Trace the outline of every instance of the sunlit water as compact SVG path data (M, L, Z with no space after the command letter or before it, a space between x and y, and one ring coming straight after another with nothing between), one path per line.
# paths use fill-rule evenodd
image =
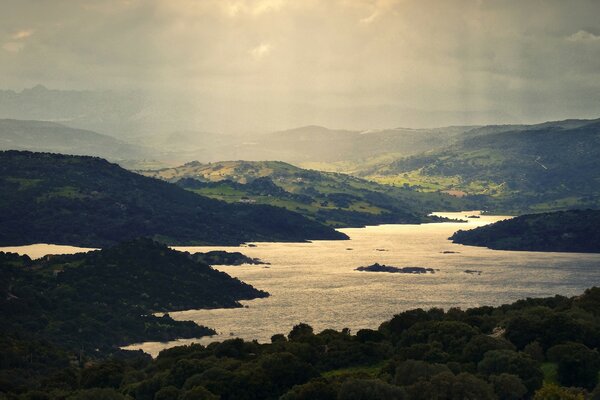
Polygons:
M275 333L286 333L298 322L308 323L318 331L328 328L339 329L347 327L354 331L363 328L375 328L398 312L411 308L450 307L467 307L504 304L521 298L579 294L586 288L600 284L600 254L585 254L499 251L484 248L452 244L447 238L458 229L468 229L502 219L496 216L481 216L481 219L469 219L467 223L443 223L416 225L388 225L341 230L350 236L349 241L317 241L310 243L257 243L257 247L177 247L177 249L193 252L218 249L240 251L249 256L261 258L272 265L221 266L217 268L271 294L270 298L244 301L245 309L191 310L170 314L177 320L190 320L215 329L219 334L213 337L164 343L147 343L128 347L142 349L154 355L164 348L192 342L204 343L234 337L265 342ZM369 265L376 262L400 267L416 266L440 269L433 274L400 274L355 271L355 267ZM450 217L464 217L466 213L443 213ZM466 274L465 270L480 270L482 274ZM444 250L459 253L443 254Z

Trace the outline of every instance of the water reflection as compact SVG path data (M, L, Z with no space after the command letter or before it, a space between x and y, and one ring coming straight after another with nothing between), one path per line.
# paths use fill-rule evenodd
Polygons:
M177 249L193 252L219 249L241 251L251 257L257 257L271 263L269 268L253 265L217 267L223 271L270 293L272 297L244 302L247 308L210 310L192 310L170 314L177 320L192 320L215 329L220 333L215 337L164 343L148 343L130 347L156 354L163 348L193 342L205 343L235 337L268 341L274 333L286 333L297 323L306 322L318 331L327 328L341 329L348 326L353 331L366 327L373 328L400 311L418 307L469 307L483 305L498 305L529 296L574 295L591 286L600 284L600 254L547 253L500 251L454 244L446 239L458 229L467 229L506 218L495 216L482 216L477 219L468 219L468 223L442 223L418 225L388 225L341 230L350 236L351 241L318 241L311 243L257 243L257 247L183 247ZM353 270L359 266L376 263L398 266L419 266L440 269L434 274L415 275L360 272ZM473 213L443 213L445 217L462 218ZM465 270L480 270L482 274L468 274Z

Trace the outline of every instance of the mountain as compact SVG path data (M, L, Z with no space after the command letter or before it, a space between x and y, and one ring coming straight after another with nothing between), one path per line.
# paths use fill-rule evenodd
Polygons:
M135 174L99 158L13 151L0 152L0 227L0 245L19 245L35 243L52 243L99 247L142 236L151 237L170 244L237 244L247 241L302 241L312 239L345 239L345 235L293 212L278 207L228 203L200 196L169 183Z
M75 155L85 155L102 157L113 160L128 159L141 159L151 157L153 153L150 149L120 141L110 136L86 130L72 128L58 123L42 121L31 121L7 119L1 119L0 124L0 150L25 150L41 152L51 152Z
M206 164L191 162L180 167L149 171L140 171L142 174L176 183L180 186L205 196L236 203L243 202L267 204L283 207L334 227L360 226L387 223L419 223L433 220L426 214L439 210L458 210L470 207L468 199L461 199L438 193L421 193L405 189L382 185L347 175L303 169L283 162L275 161L228 161Z
M558 212L524 215L466 231L459 230L450 238L453 242L467 245L482 246L498 250L518 250L535 251L600 253L600 210L571 210Z
M489 128L483 131L467 133L455 144L436 150L366 168L359 174L381 182L412 186L418 190L453 190L475 195L480 194L493 196L493 201L490 206L494 211L513 212L535 212L574 208L600 207L600 165L597 161L600 156L600 120L568 120L541 124L515 130L511 127L506 131Z
M298 128L268 134L256 139L256 148L263 152L267 159L276 159L294 163L306 163L315 162L332 163L350 160L364 159L390 153L405 156L436 148L451 142L453 138L472 127L450 127L431 129L410 129L402 128L382 130L356 131L330 129L318 126L306 126Z
M49 256L33 261L26 256L0 252L0 323L2 335L29 335L42 338L65 348L98 355L113 352L121 346L142 341L159 340L172 340L179 337L197 337L215 333L211 330L188 321L176 321L167 316L155 316L154 313L203 308L221 308L242 307L238 301L264 297L268 294L197 261L189 254L176 251L148 239L139 239L102 250L63 256Z
M41 120L67 123L69 126L122 136L126 136L137 130L141 117L146 106L146 101L141 93L133 92L93 91L61 90L49 89L42 85L35 86L18 92L10 90L0 90L0 118L7 118L23 120Z

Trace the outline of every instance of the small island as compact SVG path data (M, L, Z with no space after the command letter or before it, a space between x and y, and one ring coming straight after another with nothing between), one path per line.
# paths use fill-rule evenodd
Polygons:
M260 265L265 265L270 263L264 262L258 258L249 257L239 252L231 252L217 250L213 251L205 252L200 252L189 255L195 261L204 263L210 265L233 265L237 266L245 264Z
M416 274L435 273L435 270L431 268L417 267L397 267L384 265L384 264L375 263L368 266L362 266L355 269L356 271L377 272L399 273L410 274Z

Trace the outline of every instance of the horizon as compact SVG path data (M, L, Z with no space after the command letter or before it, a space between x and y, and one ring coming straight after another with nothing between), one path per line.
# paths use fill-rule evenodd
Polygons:
M321 125L314 123L307 123L268 131L236 132L210 131L199 129L176 129L172 131L164 131L157 134L182 133L205 133L231 135L235 136L247 134L252 135L259 135L263 134L284 132L309 128L322 128L333 131L347 131L351 133L367 134L373 132L392 130L431 130L462 127L473 128L489 126L532 125L532 126L546 123L572 121L594 121L600 119L600 115L584 117L559 117L547 119L529 121L529 122L508 121L503 123L485 122L477 124L454 124L448 125L412 126L391 126L360 129L347 126L331 126ZM142 93L142 89L125 91L111 90L98 91L91 89L78 89L68 90L59 88L49 87L41 83L38 83L29 87L6 89L8 88L0 88L0 92L11 92L17 95L29 93L39 90L50 92L93 93L114 94L133 93L137 94ZM33 122L50 122L69 126L70 119L36 119L28 118L24 119L11 117L6 117L0 116L0 120L30 121ZM93 131L95 129L85 128L81 128L74 126L75 128ZM110 136L114 136L109 132L102 132L97 132ZM117 133L114 137L121 137Z
M144 92L142 114L132 114L144 130L168 124L216 132L264 132L311 124L357 130L404 126L416 128L492 124L529 124L541 121L596 117L600 104L599 68L600 50L600 3L583 0L572 2L500 2L469 0L419 2L412 0L350 0L293 2L284 0L220 1L95 1L78 4L63 0L50 3L10 0L2 5L0 39L0 87L15 89L37 85L68 90Z

